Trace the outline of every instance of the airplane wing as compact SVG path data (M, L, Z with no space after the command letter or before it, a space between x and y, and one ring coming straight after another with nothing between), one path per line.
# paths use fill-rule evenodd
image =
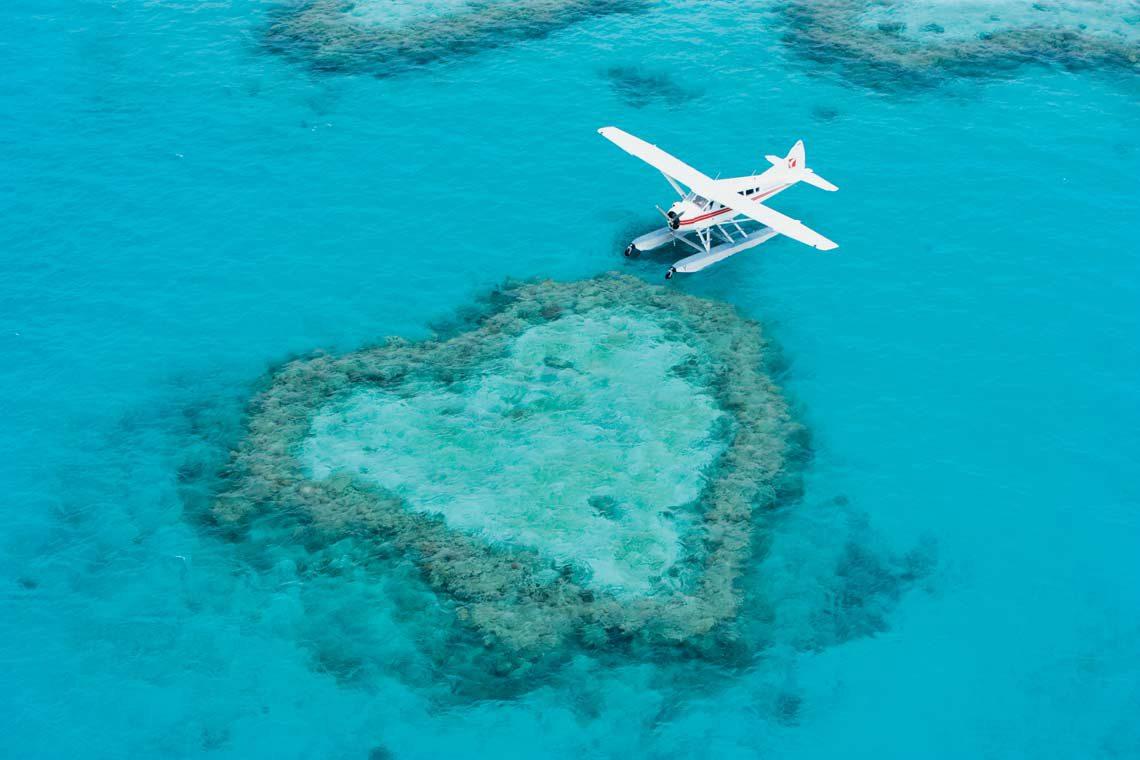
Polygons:
M773 229L777 232L819 250L832 250L838 247L836 243L794 219L758 202L743 197L729 189L718 188L714 187L716 194L711 194L702 189L692 188L697 193L730 208L735 211Z
M599 129L600 134L628 153L642 160L668 176L688 186L698 194L697 185L711 184L715 181L711 178L655 146L612 126Z
M837 248L837 244L804 225L800 222L759 203L746 198L653 145L612 126L599 129L600 134L628 153L646 162L666 175L688 186L696 194L721 204L788 237L820 250L831 250Z

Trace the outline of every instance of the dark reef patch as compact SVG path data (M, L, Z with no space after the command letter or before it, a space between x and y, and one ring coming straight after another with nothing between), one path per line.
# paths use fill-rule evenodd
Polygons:
M638 65L612 66L604 71L604 75L614 92L629 106L639 109L655 104L660 104L672 108L681 108L701 96L700 92L683 86L678 82L676 77L667 71L652 70Z
M833 107L820 105L813 108L812 113L813 118L825 122L831 122L837 120L841 115L839 110Z

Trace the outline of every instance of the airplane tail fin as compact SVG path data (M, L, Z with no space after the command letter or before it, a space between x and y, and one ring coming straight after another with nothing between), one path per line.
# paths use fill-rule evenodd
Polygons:
M784 158L768 154L767 159L773 166L784 167L795 176L797 180L806 182L813 186L826 191L837 191L838 187L813 172L806 164L806 151L802 140L798 140Z

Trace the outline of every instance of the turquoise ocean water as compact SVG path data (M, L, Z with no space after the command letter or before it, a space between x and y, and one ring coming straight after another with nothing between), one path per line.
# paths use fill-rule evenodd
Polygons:
M0 10L0 483L0 754L11 757L304 757L569 756L1073 758L1140 756L1140 436L1140 260L1137 256L1140 80L1126 65L1014 65L992 72L951 69L916 83L894 67L836 60L788 42L790 16L764 4L663 2L630 14L586 11L540 36L481 37L482 51L397 67L313 65L267 41L282 8L265 2L13 1ZM317 348L348 350L392 334L414 338L508 277L576 279L615 269L658 282L672 254L620 257L627 238L654 225L653 204L671 201L663 180L594 134L609 123L648 138L710 173L744 173L803 137L811 166L842 188L834 195L797 187L774 203L842 244L829 255L779 240L669 287L730 302L767 325L788 362L784 385L814 437L805 495L765 562L788 572L789 609L811 583L815 546L827 544L827 512L842 505L848 527L884 553L936 546L934 570L901 592L872 631L826 647L773 646L746 669L706 673L695 687L668 663L571 661L561 673L508 700L445 700L400 670L416 644L397 608L401 589L346 583L305 591L287 564L261 571L186 515L185 451L226 445L260 376L285 359ZM368 653L364 675L323 668L313 649ZM1138 35L1132 3L1088 6L1121 21L1103 34ZM914 12L945 14L967 29L977 4Z

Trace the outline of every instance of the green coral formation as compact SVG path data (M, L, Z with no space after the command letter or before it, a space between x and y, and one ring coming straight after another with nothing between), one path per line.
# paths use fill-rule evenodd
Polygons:
M456 0L433 3L393 3L382 0L306 0L286 8L268 29L266 43L272 50L305 63L321 71L364 71L381 76L399 73L421 65L474 53L525 39L540 37L594 15L644 10L646 0L523 0L516 2L499 2Z
M741 578L753 558L755 533L766 512L797 492L804 435L766 369L766 345L757 324L742 318L729 306L648 285L634 278L612 275L574 283L539 282L505 286L463 328L429 342L395 340L340 356L320 355L290 362L270 377L249 408L246 431L225 472L226 487L211 507L212 519L241 538L272 515L288 515L328 545L349 538L413 560L459 624L489 647L524 659L574 644L594 648L636 642L711 650L737 635L733 627L742 602Z
M832 66L856 83L883 90L931 87L959 77L978 78L998 76L1024 64L1054 65L1074 70L1088 69L1140 73L1140 39L1132 3L1075 2L1067 6L1039 3L980 4L973 8L962 8L956 3L931 3L929 8L915 9L916 4L897 0L812 0L808 2L780 2L776 7L786 26L785 42L797 53L820 64ZM971 35L946 33L951 18L980 14L980 31ZM915 30L903 19L924 14L929 18ZM1001 16L1008 16L1013 20L1000 24ZM944 16L944 23L933 20Z

